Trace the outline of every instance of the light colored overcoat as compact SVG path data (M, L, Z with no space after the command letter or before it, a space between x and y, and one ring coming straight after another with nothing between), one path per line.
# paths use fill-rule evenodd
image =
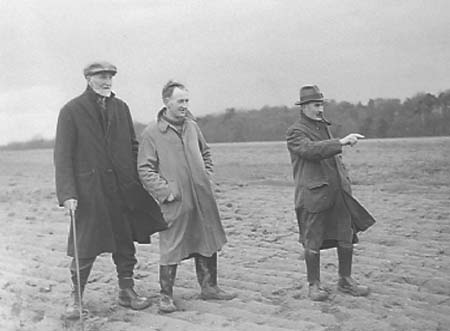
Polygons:
M161 265L175 264L195 253L206 256L210 256L220 250L227 240L221 222L217 205L213 193L211 181L213 171L210 150L199 128L193 119L186 119L180 132L161 117L165 109L163 108L159 113L157 122L149 125L143 133L138 155L138 171L141 181L145 188L160 204L164 218L169 225L169 229L160 233L160 261ZM176 200L172 202L165 201L171 192Z

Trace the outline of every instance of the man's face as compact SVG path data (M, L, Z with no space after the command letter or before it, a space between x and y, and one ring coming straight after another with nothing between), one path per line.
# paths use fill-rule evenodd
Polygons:
M303 106L303 113L309 118L315 120L322 120L323 118L323 113L324 109L323 102L319 101L317 102L312 102L308 103Z
M103 96L108 97L109 97L111 93L112 83L113 74L108 72L102 72L97 74L89 76L87 78L88 83L91 88L97 93Z
M169 118L178 119L185 118L188 108L189 98L189 94L187 90L178 88L174 88L173 92L171 97L164 99L164 103L167 108L167 114Z

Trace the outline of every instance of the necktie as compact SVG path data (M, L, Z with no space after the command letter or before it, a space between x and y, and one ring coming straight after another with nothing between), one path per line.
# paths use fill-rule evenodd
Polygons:
M106 97L99 97L96 99L100 109L101 119L102 125L105 131L106 131L108 121L108 117L106 105Z

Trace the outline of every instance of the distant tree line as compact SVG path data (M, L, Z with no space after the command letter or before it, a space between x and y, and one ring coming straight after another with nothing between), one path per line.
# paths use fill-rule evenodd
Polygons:
M38 149L44 149L53 148L54 146L54 139L34 138L30 140L25 142L13 142L3 146L0 146L0 150L17 150Z
M352 132L359 132L370 138L429 136L450 136L450 89L436 96L429 93L420 93L402 102L398 99L370 99L366 106L361 103L354 104L347 102L337 102L333 100L328 100L325 109L325 115L333 124L331 128L334 135L340 137ZM224 113L216 115L206 115L197 119L207 141L212 142L232 142L284 140L287 128L299 118L299 107L272 107L266 106L259 110L239 111L233 108L226 109Z
M361 103L353 104L345 101L339 102L332 100L327 101L325 112L328 119L333 123L332 131L335 136L340 137L352 132L359 132L370 138L401 137L432 136L450 136L450 89L437 95L426 93L419 93L403 102L399 99L370 99L366 106ZM258 110L237 110L233 108L227 108L223 113L198 117L197 121L208 142L276 141L285 139L286 129L299 118L299 107L289 107L283 106L273 107L265 106ZM1 150L33 149L40 148L52 148L55 140L46 140L39 137L26 142L16 142L0 147ZM136 122L135 126L137 138L140 137L146 125Z

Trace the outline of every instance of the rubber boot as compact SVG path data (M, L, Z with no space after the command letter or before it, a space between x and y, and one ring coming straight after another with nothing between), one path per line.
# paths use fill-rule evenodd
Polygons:
M307 279L309 284L309 288L308 295L311 300L316 301L325 301L328 297L328 292L323 289L320 285L320 251L314 251L305 249L304 256L305 254L305 260L307 271Z
M121 306L125 307L129 307L134 310L141 310L146 308L150 306L151 302L150 301L147 297L139 296L135 291L133 287L128 287L130 288L121 289L120 288L118 301Z
M160 265L160 274L159 272L161 292L160 292L159 311L163 313L169 313L177 311L177 308L173 300L173 288L176 276L177 264L173 265Z
M218 286L217 281L217 252L210 257L206 257L199 255L195 256L195 264L197 277L199 284L201 288L201 293L200 297L204 300L231 300L238 296L234 293L229 293L223 290Z
M354 296L367 296L369 293L369 287L358 284L351 276L352 263L353 247L344 247L338 246L337 250L339 263L339 273L338 290L344 293L350 294Z

